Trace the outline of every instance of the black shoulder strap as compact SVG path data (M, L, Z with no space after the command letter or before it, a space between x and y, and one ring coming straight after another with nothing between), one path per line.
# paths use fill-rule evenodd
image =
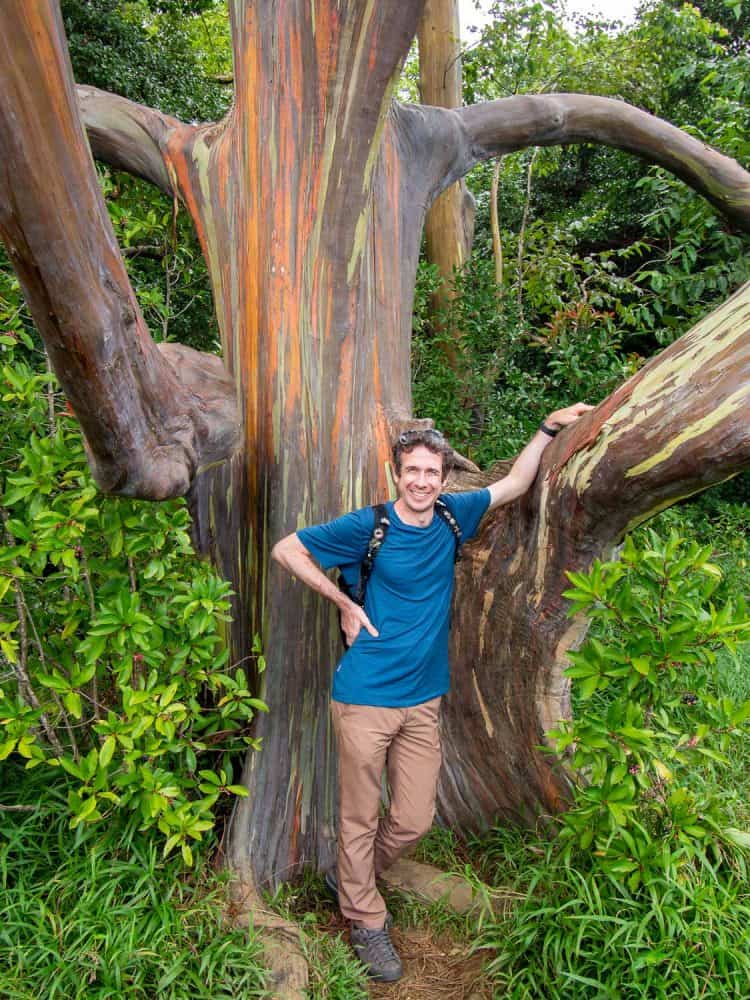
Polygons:
M390 522L385 504L373 505L374 519L373 531L370 538L366 555L361 565L359 582L357 595L355 601L363 607L367 584L371 575L375 559L379 550L385 539Z
M462 543L462 532L457 520L443 500L439 497L435 502L435 512L441 517L451 530L454 536L455 547L454 558L454 563L460 559L460 550Z

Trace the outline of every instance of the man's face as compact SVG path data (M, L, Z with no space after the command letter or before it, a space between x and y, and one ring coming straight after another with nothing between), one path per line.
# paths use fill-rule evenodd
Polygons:
M442 466L443 462L442 456L434 453L422 445L417 445L412 450L402 453L400 474L395 474L395 482L400 500L405 504L408 509L417 514L427 512L434 504L444 483Z

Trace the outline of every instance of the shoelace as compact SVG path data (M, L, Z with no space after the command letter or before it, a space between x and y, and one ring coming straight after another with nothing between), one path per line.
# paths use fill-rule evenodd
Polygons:
M367 945L371 950L372 957L377 962L399 962L398 956L393 945L387 928L366 930L366 941Z

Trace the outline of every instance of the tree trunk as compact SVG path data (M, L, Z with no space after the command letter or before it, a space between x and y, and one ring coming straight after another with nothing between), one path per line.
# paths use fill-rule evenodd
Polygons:
M232 643L235 659L245 656L254 634L261 635L268 668L258 682L272 712L257 721L264 751L249 755L243 778L251 794L237 806L232 829L232 862L265 885L310 863L328 865L333 859L335 832L335 762L327 707L332 671L340 654L338 625L333 609L290 580L267 556L272 542L303 524L319 522L388 495L387 463L392 425L410 415L409 315L421 224L405 227L397 116L388 116L390 92L416 26L414 6L382 3L363 10L351 4L338 11L301 5L280 22L235 3L232 11L238 97L231 117L218 128L200 130L187 141L175 136L173 162L180 191L198 224L211 275L227 363L237 379L247 443L245 453L227 466L197 478L190 496L201 548L210 553L238 592Z
M445 823L463 830L480 829L497 816L531 824L541 815L558 812L565 800L566 778L538 748L545 743L545 732L570 713L569 684L563 676L566 652L584 639L587 620L568 618L563 591L569 587L565 571L586 571L595 558L610 558L626 532L674 502L738 473L750 465L750 288L749 284L648 364L545 451L542 467L531 492L485 519L479 538L470 544L458 570L451 643L453 680L444 715L444 763L439 790L439 815ZM490 481L493 476L463 477L462 486Z
M329 678L340 653L334 611L268 561L270 546L287 532L387 496L389 438L410 420L409 338L414 284L425 207L482 159L535 144L598 141L629 148L677 171L739 224L750 229L750 178L738 165L657 119L617 102L575 94L520 98L454 111L397 105L389 96L420 16L420 5L393 0L262 0L231 3L236 95L230 115L217 125L192 126L87 87L77 95L93 153L181 198L193 216L210 270L228 375L217 361L174 346L157 351L137 311L103 207L77 115L59 14L51 0L4 0L0 7L0 227L53 364L83 422L95 473L106 488L154 498L189 491L198 548L210 555L236 588L231 646L234 661L248 665L253 634L260 634L268 666L257 682L272 711L256 723L264 750L249 754L243 777L250 791L233 816L229 850L236 869L257 885L272 885L307 864L325 866L332 860L335 831L334 758L328 711ZM746 288L547 448L542 472L532 493L490 517L459 567L453 639L454 691L447 704L440 815L461 828L485 825L499 814L527 818L559 807L566 785L537 749L546 728L568 710L560 663L585 626L565 618L565 569L582 569L617 542L626 528L673 501L750 465L748 292ZM460 488L483 480L464 473L452 484Z
M441 283L432 297L431 306L435 331L443 334L438 343L449 365L455 370L458 366L458 343L461 337L460 329L445 329L444 315L455 295L455 274L466 262L470 256L474 230L475 202L464 181L460 179L440 194L429 209L424 223L425 251L428 262L437 267ZM460 30L457 0L427 0L418 30L420 100L426 105L447 108L459 108L462 104L462 88Z

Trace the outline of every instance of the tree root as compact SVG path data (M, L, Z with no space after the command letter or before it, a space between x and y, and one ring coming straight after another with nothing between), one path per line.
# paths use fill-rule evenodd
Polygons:
M443 901L459 913L469 913L482 907L489 905L493 912L500 914L507 913L517 896L509 891L499 893L482 884L474 886L461 877L448 874L433 866L402 857L380 877L388 888L412 893L418 897L429 902Z
M294 923L286 920L268 909L265 905L251 882L237 877L231 881L231 905L229 919L233 926L245 928L251 925L256 929L263 932L262 943L265 964L269 971L268 988L274 1000L305 1000L309 983L308 965L302 949L300 928Z
M308 965L302 947L302 932L298 925L269 910L264 904L251 879L242 877L236 873L230 884L231 898L228 919L232 926L243 928L251 926L262 932L264 960L269 972L268 988L274 1000L306 1000L309 984ZM382 875L382 880L388 888L410 893L427 902L444 902L459 913L469 913L488 906L496 913L507 913L518 895L511 892L499 893L480 883L474 887L461 877L448 874L435 867L403 857Z

